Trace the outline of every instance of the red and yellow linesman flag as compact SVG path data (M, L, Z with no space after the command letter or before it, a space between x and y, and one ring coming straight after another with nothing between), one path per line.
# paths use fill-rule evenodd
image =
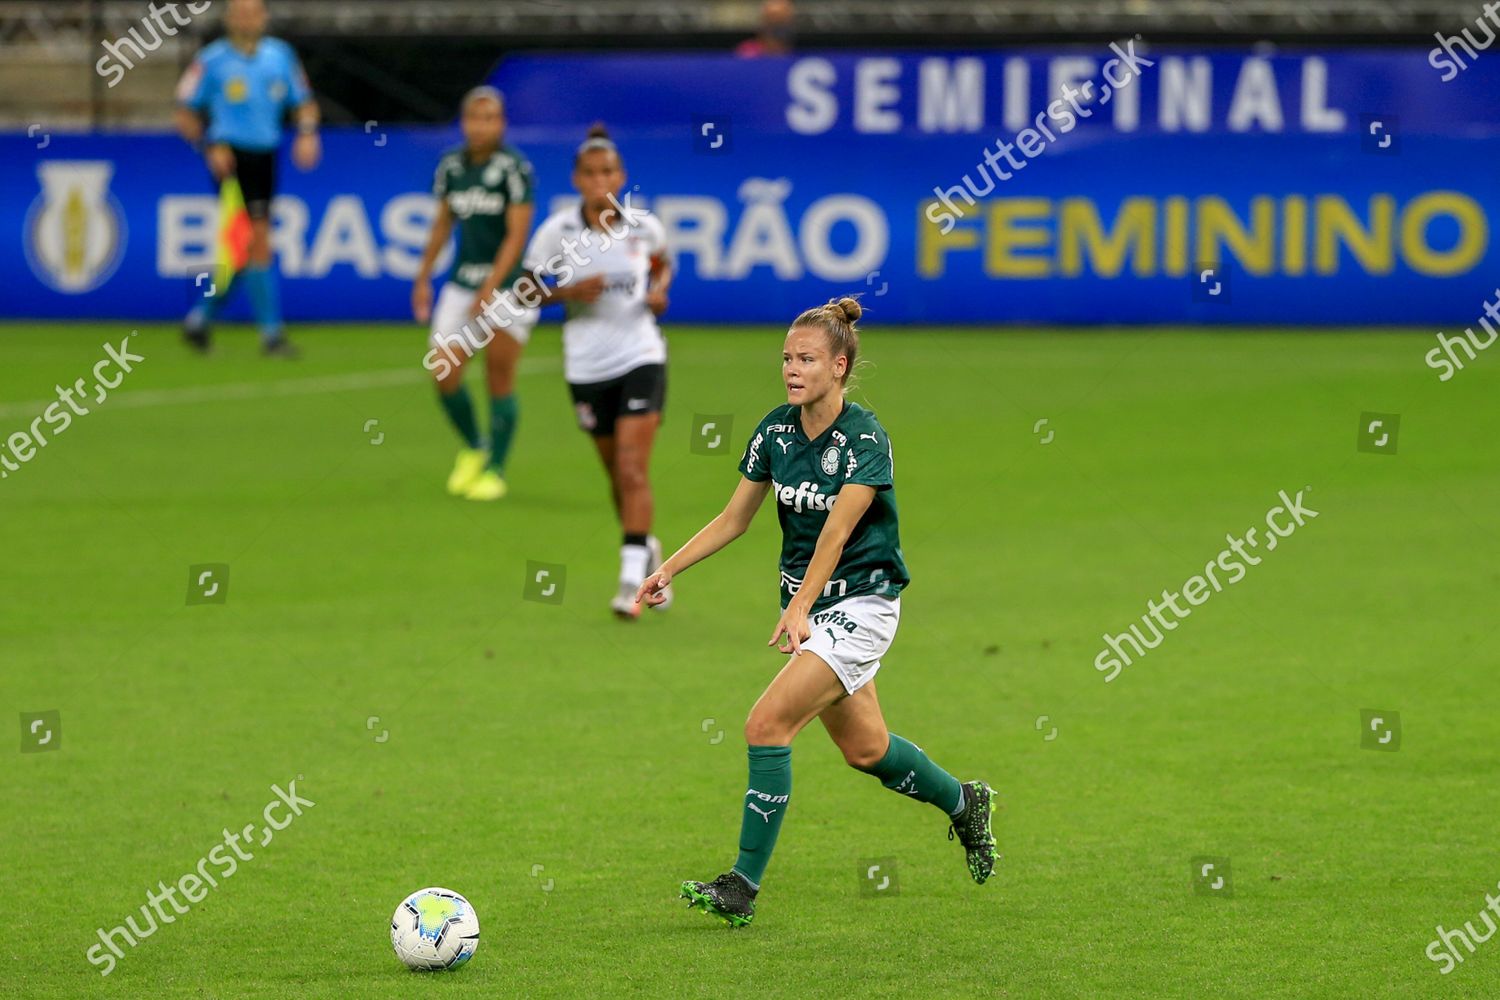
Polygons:
M247 265L252 232L252 226L238 179L230 175L221 183L220 196L219 225L216 242L214 280L217 288L227 289L238 272Z

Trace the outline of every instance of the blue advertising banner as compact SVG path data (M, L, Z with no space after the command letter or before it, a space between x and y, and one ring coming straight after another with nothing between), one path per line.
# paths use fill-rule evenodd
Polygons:
M662 218L680 266L669 320L783 322L808 305L840 292L863 291L871 321L914 323L1467 323L1500 281L1491 227L1500 210L1500 179L1490 167L1500 148L1500 57L1457 69L1421 50L1298 53L1149 51L1124 42L1092 51L813 55L751 61L726 56L528 57L506 60L492 80L507 93L511 140L535 163L541 212L569 203L572 154L592 122L603 120L622 149L632 198ZM191 304L209 267L216 200L200 159L172 136L0 136L0 215L17 228L0 246L0 315L176 318ZM428 188L439 153L458 139L456 129L373 129L329 130L323 166L304 176L283 161L274 232L289 319L402 319L433 207Z
M160 135L0 136L0 212L12 234L0 243L0 270L10 278L0 286L0 316L178 319L205 290L211 277L218 210L218 193L201 158L177 137ZM433 172L442 151L458 140L456 129L400 130L326 129L324 163L310 174L295 170L284 147L278 168L280 192L273 206L273 241L288 320L399 319L409 315L410 281L419 263L435 208L430 192ZM229 317L248 316L239 302Z

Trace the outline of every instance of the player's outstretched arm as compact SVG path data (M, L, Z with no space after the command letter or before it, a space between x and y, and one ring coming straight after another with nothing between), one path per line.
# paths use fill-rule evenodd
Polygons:
M646 578L637 590L636 601L654 605L664 600L663 591L675 575L715 553L743 534L748 528L770 489L770 480L758 482L742 478L725 509L663 563L659 570Z

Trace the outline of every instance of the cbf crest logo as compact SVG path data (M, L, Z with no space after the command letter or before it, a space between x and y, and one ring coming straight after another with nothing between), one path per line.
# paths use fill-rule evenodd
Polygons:
M839 468L839 449L835 446L830 446L823 453L821 457L821 467L824 474L831 477L837 473Z
M68 294L82 294L93 290L110 278L121 262L126 241L124 213L109 189L115 165L107 161L44 161L36 167L41 191L27 212L25 249L29 265L39 279L54 290Z

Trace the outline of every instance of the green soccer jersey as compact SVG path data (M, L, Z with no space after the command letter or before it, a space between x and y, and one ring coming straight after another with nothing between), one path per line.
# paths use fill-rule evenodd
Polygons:
M770 481L783 536L780 564L781 605L784 609L800 587L830 509L844 484L861 484L876 488L876 495L846 543L834 574L811 608L818 612L849 596L871 594L895 598L910 581L900 548L890 440L873 413L848 401L834 423L817 438L809 441L801 425L800 406L782 405L761 420L740 462L740 472L754 482Z
M474 163L463 146L444 153L435 174L433 194L449 205L458 227L457 254L449 280L463 287L477 290L489 275L500 247L507 233L506 211L510 206L533 203L534 181L532 166L516 148L504 143L484 161ZM516 280L523 272L519 260L501 287Z

